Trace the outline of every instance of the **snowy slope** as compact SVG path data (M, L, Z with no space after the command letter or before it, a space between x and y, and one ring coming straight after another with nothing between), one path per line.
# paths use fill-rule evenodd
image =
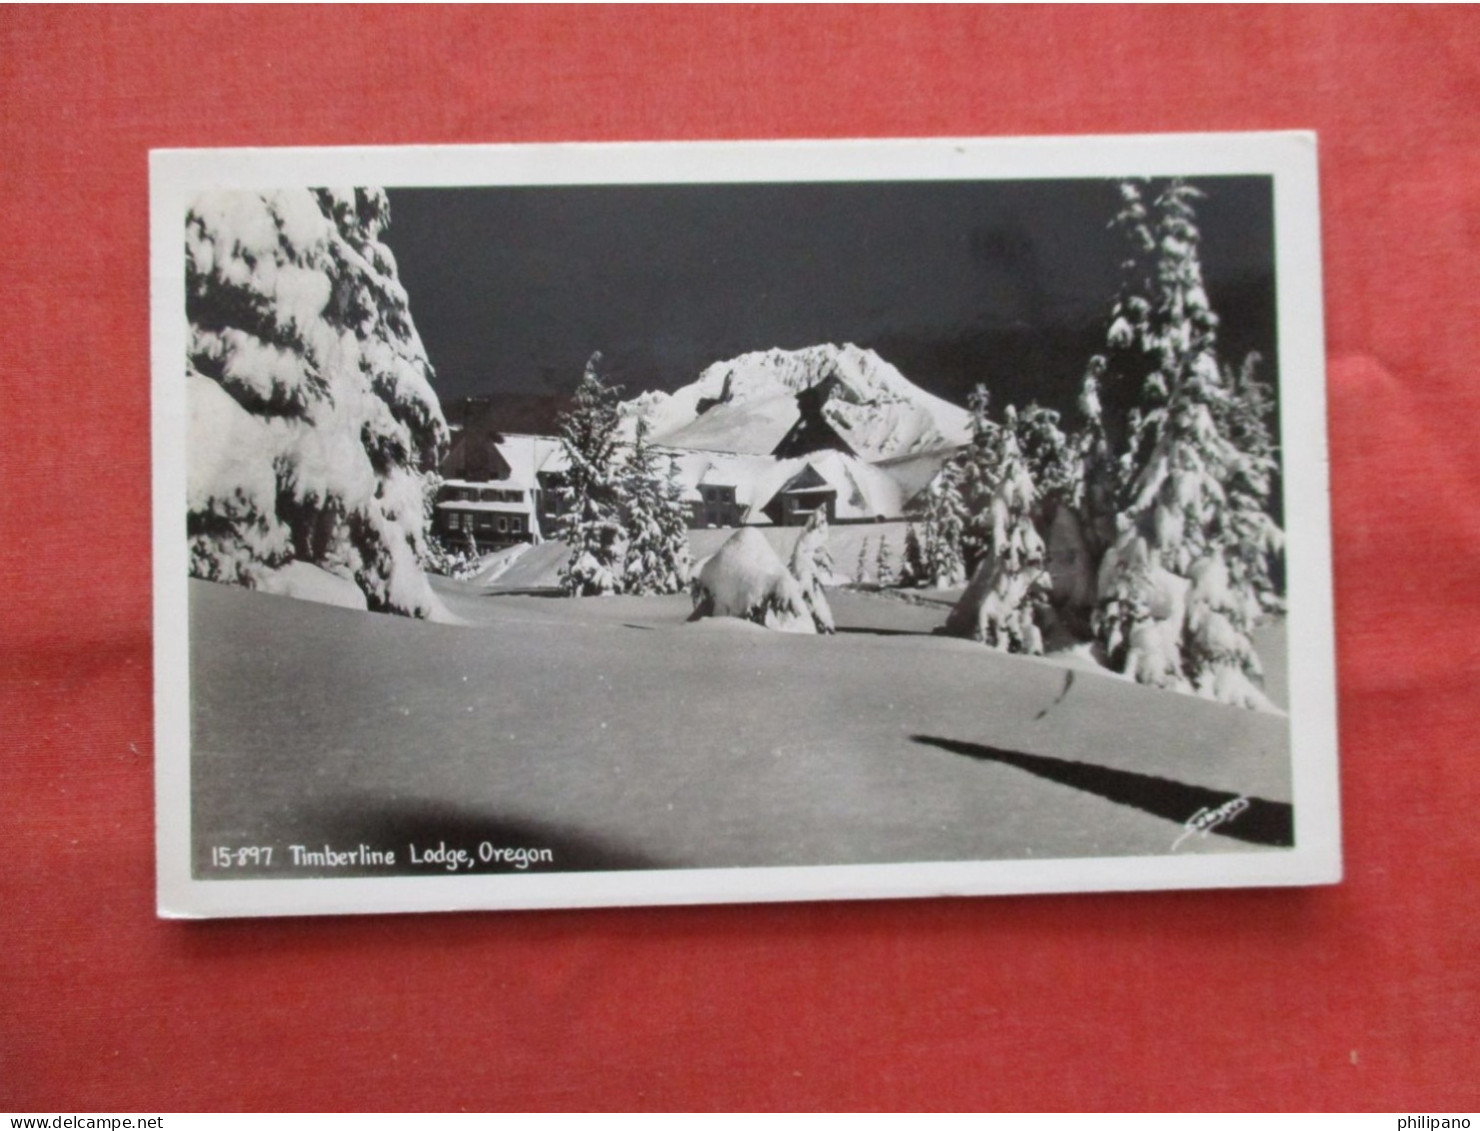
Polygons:
M645 418L656 442L679 447L768 454L797 418L795 394L833 377L839 385L823 409L826 418L866 461L878 461L961 444L969 439L970 420L968 412L918 388L875 352L853 345L823 344L792 351L777 349L753 352L708 366L696 381L670 394L650 391L622 406L627 421Z
M485 622L458 629L302 603L195 581L192 696L199 757L191 770L198 851L252 834L281 843L361 842L389 848L421 835L554 846L557 868L786 866L903 861L1168 854L1200 800L1167 817L1143 794L1201 787L1283 803L1291 799L1287 721L1085 673L947 638L873 631L872 612L910 611L897 600L838 601L839 635L824 637L690 623L687 597L569 600L469 597L458 609ZM1269 850L1214 834L1185 840L1177 853ZM1107 797L1106 780L1128 782L1138 793Z

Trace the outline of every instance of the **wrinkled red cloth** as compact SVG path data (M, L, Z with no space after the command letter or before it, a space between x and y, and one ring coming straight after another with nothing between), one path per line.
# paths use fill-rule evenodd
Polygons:
M1480 922L1474 895L1480 852L1480 762L1472 735L1480 667L1480 367L1480 13L1472 8L563 8L7 9L0 13L0 371L3 375L0 535L4 816L0 836L0 1108L39 1110L478 1108L1348 1108L1438 1112L1479 1108ZM189 923L156 922L153 908L147 151L152 147L649 139L1123 133L1313 127L1320 135L1347 881L1321 889Z

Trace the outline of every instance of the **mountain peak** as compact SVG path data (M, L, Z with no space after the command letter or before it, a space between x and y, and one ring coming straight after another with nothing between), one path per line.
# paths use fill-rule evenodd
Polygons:
M775 348L747 353L708 366L694 382L670 394L651 391L623 405L629 419L646 418L654 441L678 447L770 454L801 416L798 395L819 389L822 415L861 457L869 462L952 447L967 441L971 421L966 411L919 389L873 350L848 343L815 345L796 350Z

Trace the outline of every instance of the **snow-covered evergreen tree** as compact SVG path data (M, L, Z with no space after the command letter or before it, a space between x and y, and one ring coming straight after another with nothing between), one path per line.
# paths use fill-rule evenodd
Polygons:
M860 545L856 566L855 578L857 584L862 585L866 582L869 557L869 539L865 536Z
M790 572L797 582L804 602L819 633L832 634L835 630L833 617L823 589L824 579L831 576L834 563L827 545L828 525L825 510L820 507L813 511L794 548L789 565Z
M886 537L880 536L876 562L876 573L877 583L880 588L892 588L896 583L896 579L891 548Z
M1130 490L1137 469L1144 464L1156 436L1145 431L1146 417L1169 403L1179 375L1193 358L1212 348L1218 321L1209 304L1202 276L1194 204L1204 194L1183 180L1126 182L1120 185L1121 207L1112 223L1122 237L1121 286L1111 310L1098 382L1102 421L1112 449L1125 461L1121 490Z
M560 537L571 549L571 555L560 575L562 587L567 594L581 596L617 594L623 591L628 538L623 522L619 467L617 457L620 388L606 386L598 373L601 357L599 351L589 359L569 410L559 418L558 429L568 463L567 487L571 504L560 529Z
M982 558L989 553L992 535L989 512L1000 474L1000 428L989 419L990 394L984 385L977 384L967 400L972 419L972 439L970 445L952 460L957 470L956 483L963 521L958 542L965 576L972 576Z
M274 570L296 559L353 581L373 609L427 617L441 609L422 572L428 560L428 502L449 432L430 382L433 375L390 249L380 239L390 220L388 197L379 188L206 192L192 202L185 219L188 442L188 529L191 573L198 577L253 586L267 584Z
M906 530L903 559L899 580L900 585L906 587L915 587L922 584L926 576L926 570L923 551L917 528L914 523L909 523Z
M1116 499L1114 541L1100 565L1095 632L1111 664L1145 682L1188 689L1251 706L1260 668L1248 635L1260 608L1260 588L1271 591L1269 562L1282 540L1267 508L1276 462L1267 422L1271 405L1250 363L1236 373L1221 366L1217 353L1217 326L1203 283L1194 202L1202 194L1179 180L1160 186L1125 184L1117 223L1126 239L1123 285L1107 331L1107 353L1092 364L1084 398L1092 401L1090 455L1113 452L1113 466L1102 458L1087 464L1092 500Z
M1046 549L1033 521L1036 491L1015 434L1018 423L1016 411L1009 405L1004 426L993 431L989 465L995 468L990 498L978 525L987 532L981 557L965 592L947 619L946 633L975 639L1001 650L1039 654L1044 648L1039 620L1048 598L1050 580L1045 569Z
M1077 407L1084 423L1070 442L1080 462L1079 489L1077 506L1085 538L1097 561L1117 538L1121 469L1104 426L1103 411L1099 396L1099 383L1105 371L1104 357L1092 357L1083 381Z
M692 563L688 534L688 509L672 461L661 458L648 443L646 421L638 419L632 453L619 478L622 497L622 520L628 536L625 558L623 591L637 595L679 593L688 587Z
M1284 534L1267 510L1279 471L1278 451L1272 432L1274 402L1271 387L1256 376L1261 357L1252 352L1237 370L1224 368L1224 383L1230 395L1213 406L1220 432L1226 436L1239 456L1224 482L1228 508L1225 554L1230 583L1236 592L1253 596L1264 610L1283 611L1284 605L1271 570L1284 548Z
M955 463L948 460L927 487L922 552L924 582L930 586L942 588L960 584L966 579L961 550L961 538L966 516L960 489L960 470Z
M1034 403L1015 415L1013 429L1015 439L1035 488L1035 515L1041 530L1045 530L1057 506L1074 506L1079 503L1083 485L1083 466L1071 440L1060 428L1060 413Z

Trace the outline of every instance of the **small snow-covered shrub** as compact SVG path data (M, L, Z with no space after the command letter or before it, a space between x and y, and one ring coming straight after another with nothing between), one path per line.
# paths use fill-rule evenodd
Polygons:
M746 527L735 532L705 563L693 585L694 609L693 620L709 617L736 617L780 631L811 634L817 631L816 623L798 582L783 564L764 536L757 529Z
M823 590L823 577L832 575L833 562L827 545L828 527L825 512L819 509L812 513L793 550L789 568L799 587L805 604L819 633L830 634L835 632L834 620Z

